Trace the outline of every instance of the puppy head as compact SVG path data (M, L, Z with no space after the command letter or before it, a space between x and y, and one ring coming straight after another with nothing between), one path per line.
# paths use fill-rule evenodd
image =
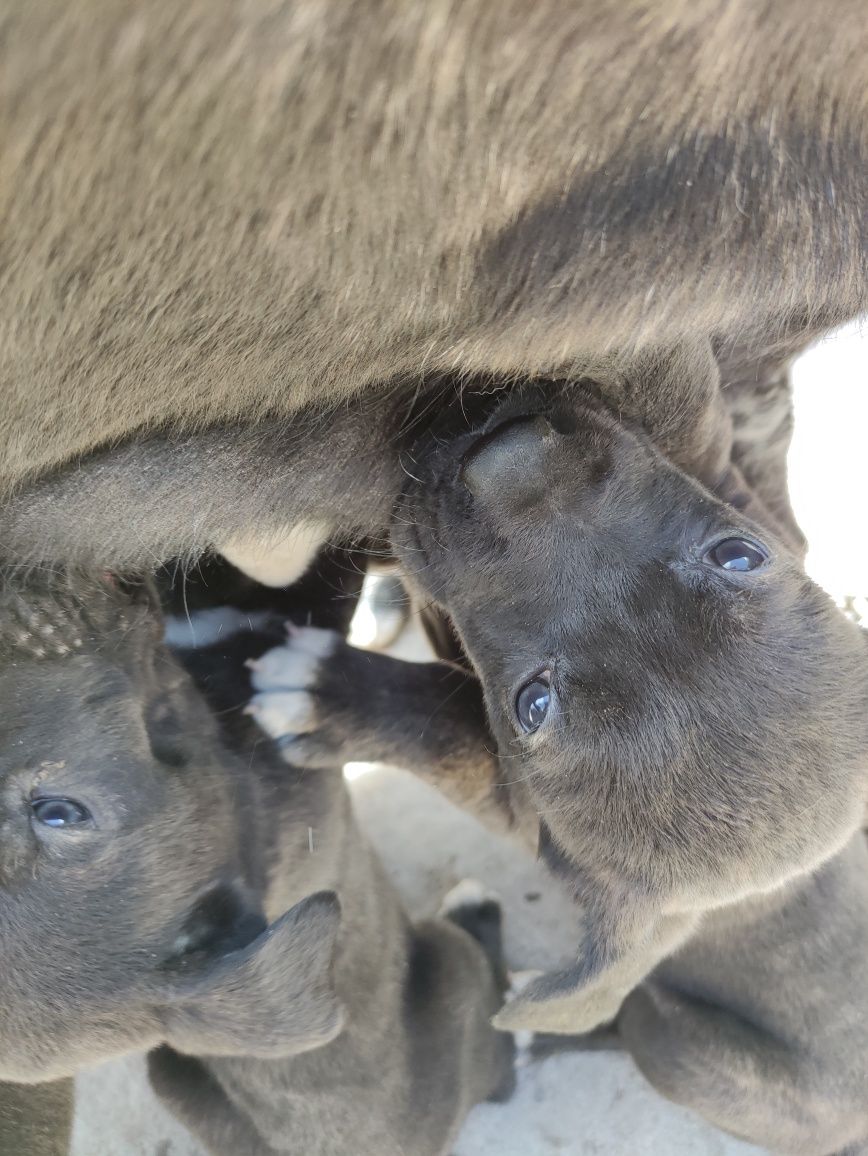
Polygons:
M39 589L6 587L0 608L0 698L3 704L0 763L0 1078L27 1082L60 1077L90 1063L166 1040L182 1051L271 1055L303 1050L332 1038L340 1028L340 1011L331 988L330 968L339 918L334 895L314 896L268 927L262 911L257 872L245 849L245 831L256 818L248 777L221 746L210 714L192 684L160 642L161 624L150 601L113 583L43 585Z
M415 583L451 617L480 679L513 811L530 826L542 825L544 856L581 898L609 894L669 913L699 910L778 885L795 873L808 870L839 848L861 820L868 737L865 707L868 669L863 638L804 573L760 508L730 472L719 479L725 501L678 467L640 427L575 387L538 387L500 402L477 429L448 438L438 435L414 454L413 475L396 521L395 542Z

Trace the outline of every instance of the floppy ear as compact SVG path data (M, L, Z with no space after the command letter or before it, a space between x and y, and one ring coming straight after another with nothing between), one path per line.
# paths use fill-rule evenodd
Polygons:
M241 1055L262 1058L279 1058L316 1048L334 1039L343 1028L344 1014L332 982L333 961L340 922L340 905L334 892L320 892L303 900L265 930L245 948L220 956L207 970L172 984L163 1008L168 1042L180 1052L203 1055Z
M719 368L708 340L685 341L665 347L650 347L614 362L618 378L603 385L603 398L609 406L642 425L659 448L673 463L712 488L729 461L732 441L732 424L721 394Z
M767 529L776 534L786 543L798 558L803 559L807 548L807 543L799 528L791 518L783 519L772 511L735 465L730 465L715 489L716 495L737 509L742 511L762 528Z

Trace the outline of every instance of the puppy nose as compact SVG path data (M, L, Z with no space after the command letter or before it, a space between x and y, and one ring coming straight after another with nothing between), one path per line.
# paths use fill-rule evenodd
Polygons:
M530 501L545 479L545 461L556 431L545 417L536 415L510 421L498 427L475 443L465 456L460 473L461 480L477 499L508 499L513 495L521 494Z

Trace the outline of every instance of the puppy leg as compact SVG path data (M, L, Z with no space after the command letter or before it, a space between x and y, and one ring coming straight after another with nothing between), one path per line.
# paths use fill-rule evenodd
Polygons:
M414 928L414 944L410 961L411 1021L410 1038L414 1053L412 1068L417 1086L425 1089L426 1098L439 1086L448 1095L458 1095L462 1102L459 1119L475 1104L485 1099L504 1103L515 1090L515 1042L512 1034L493 1030L491 1019L503 1002L506 978L501 941L501 912L499 903L486 895L469 895L461 884L446 899L439 919L420 922ZM445 1080L441 1064L448 1057L453 1079ZM441 1118L450 1118L445 1107Z
M270 651L252 667L255 694L249 709L255 719L283 748L287 761L294 765L328 768L347 761L382 762L409 769L439 788L446 796L502 832L512 827L505 792L498 786L498 763L486 726L481 689L473 676L443 663L411 663L348 646L337 634L311 628L291 629L287 645Z
M273 1156L273 1150L232 1104L220 1086L197 1059L181 1055L166 1045L151 1051L147 1058L149 1079L154 1091L172 1115L176 1118L215 1156Z
M832 1152L857 1152L863 1149L849 1146L862 1134L862 1121L836 1103L834 1088L824 1087L820 1067L752 1024L724 1009L676 994L651 981L637 989L626 999L618 1019L618 1028L639 1069L662 1095L695 1111L724 1130L777 1152L798 1153L802 1156L827 1156Z
M503 946L502 921L502 911L499 899L476 880L466 878L444 896L439 913L441 917L449 920L467 932L480 944L489 960L501 993L505 992L508 985L508 978Z
M0 1153L17 1156L67 1156L70 1144L74 1101L74 1086L71 1078L54 1082L32 1085L23 1085L7 1083L0 1084Z
M626 998L665 958L677 950L695 930L698 918L692 914L660 915L649 910L646 917L639 908L631 913L627 899L621 912L612 903L603 913L585 908L586 930L577 965L564 971L547 973L532 981L498 1013L495 1023L502 1030L520 1030L571 1035L589 1032L611 1023L618 1014Z

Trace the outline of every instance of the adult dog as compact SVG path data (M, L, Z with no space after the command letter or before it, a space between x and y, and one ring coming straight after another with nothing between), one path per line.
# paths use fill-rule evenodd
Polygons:
M512 0L508 3L286 0L241 6L229 0L158 1L135 13L121 0L44 0L6 8L2 18L2 265L0 321L0 495L20 494L17 515L2 521L3 558L66 560L84 549L106 566L134 561L144 566L212 544L242 553L262 536L278 540L287 528L260 486L246 509L242 491L275 467L259 461L260 442L235 435L254 426L289 456L298 450L291 419L301 406L336 407L371 389L410 396L428 374L573 377L600 354L695 337L713 342L726 386L773 386L787 357L819 331L865 308L867 29L860 1L728 1ZM205 517L214 479L230 468L244 471L234 488L222 479L223 520ZM75 501L64 488L27 503L27 486L76 476ZM237 454L221 459L213 431L227 429ZM115 493L106 481L114 464L125 482Z

